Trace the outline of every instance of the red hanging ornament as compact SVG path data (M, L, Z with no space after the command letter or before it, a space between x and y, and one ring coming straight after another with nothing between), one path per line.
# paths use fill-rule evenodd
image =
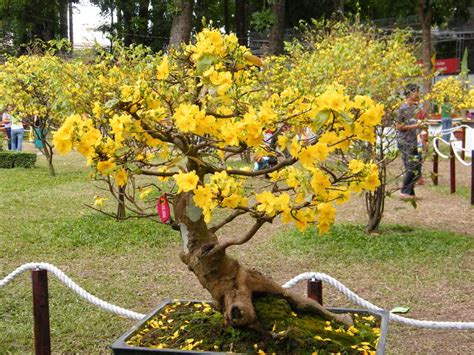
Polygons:
M170 218L170 207L166 195L163 195L158 199L157 204L157 211L161 221L164 223L168 223L168 222Z

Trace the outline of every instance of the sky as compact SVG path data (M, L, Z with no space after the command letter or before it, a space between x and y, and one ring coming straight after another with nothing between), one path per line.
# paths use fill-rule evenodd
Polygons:
M92 45L96 39L100 44L109 44L109 42L104 35L98 31L93 30L107 21L105 19L101 18L99 8L90 4L87 0L81 0L79 4L75 4L74 15L73 19L74 23L74 45Z

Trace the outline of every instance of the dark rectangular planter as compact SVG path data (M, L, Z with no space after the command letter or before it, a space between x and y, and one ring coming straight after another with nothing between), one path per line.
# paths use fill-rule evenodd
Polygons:
M127 354L146 354L155 353L178 354L228 354L221 352L208 352L188 350L172 349L154 349L130 346L126 342L135 332L141 328L152 318L157 314L159 314L166 305L173 302L171 299L166 299L155 309L136 324L128 331L112 344L111 348L116 355ZM328 310L335 313L354 313L362 315L372 315L381 319L380 330L380 338L379 340L376 355L383 355L387 339L389 318L389 313L385 311L374 311L354 309L338 308L333 308L327 307ZM188 302L186 300L181 302Z

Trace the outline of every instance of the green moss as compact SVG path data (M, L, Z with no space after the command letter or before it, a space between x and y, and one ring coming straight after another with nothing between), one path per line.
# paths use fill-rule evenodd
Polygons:
M321 354L333 352L342 352L346 354L356 354L363 350L374 351L379 337L378 321L373 317L354 316L355 326L348 329L341 324L327 321L315 315L302 313L296 314L284 299L266 296L254 298L254 304L262 329L258 332L246 328L242 329L223 326L223 316L206 303L186 303L176 302L168 305L127 340L128 345L152 348L170 348L175 349L247 353L262 351L269 353L289 354L294 353L302 354L317 352Z

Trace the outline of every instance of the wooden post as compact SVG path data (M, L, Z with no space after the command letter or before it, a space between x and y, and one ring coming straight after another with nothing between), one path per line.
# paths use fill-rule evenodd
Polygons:
M435 148L433 155L433 183L436 187L438 185L439 163L439 156L436 149ZM438 140L435 140L434 144L437 146L435 147L439 149Z
M313 279L307 281L307 294L308 298L314 299L315 300L322 305L323 305L322 289L322 281Z
M474 150L471 150L471 205L474 205L474 162L473 164L474 156Z
M35 353L37 355L50 355L51 353L50 331L49 314L48 287L47 274L47 270L32 270L33 305L34 323Z
M456 163L456 158L454 154L454 149L452 143L450 146L450 193L452 194L456 192L456 173L455 169Z
M465 159L465 153L466 137L466 128L464 125L462 128L462 147L461 156L464 161Z

